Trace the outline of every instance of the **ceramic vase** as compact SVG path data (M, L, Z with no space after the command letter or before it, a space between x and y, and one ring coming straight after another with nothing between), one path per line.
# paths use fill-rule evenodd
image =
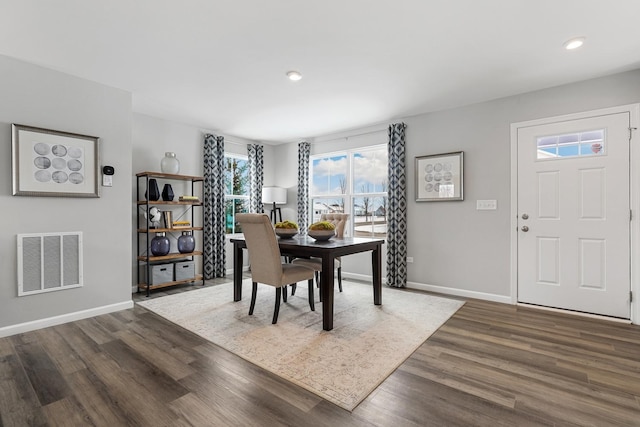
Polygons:
M160 256L167 255L170 250L170 242L168 238L164 232L159 232L161 233L156 233L156 235L151 241L150 245L150 249L151 253L155 256Z
M181 236L178 239L177 246L178 244L178 251L181 253L192 253L195 249L195 239L190 231L183 231Z
M160 193L158 185L156 179L153 179L153 178L148 180L148 188L146 192L145 193L145 198L147 198L147 200L155 201L159 200L160 197Z
M180 163L176 156L175 152L166 152L164 157L161 161L161 172L169 174L178 174L180 167Z
M162 199L165 201L173 201L174 197L174 193L170 184L165 184L162 191Z

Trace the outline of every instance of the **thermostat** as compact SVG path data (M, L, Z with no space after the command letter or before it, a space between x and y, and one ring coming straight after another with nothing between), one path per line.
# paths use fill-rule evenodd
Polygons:
M111 187L113 184L113 180L112 176L113 176L115 171L113 166L103 166L102 170L103 172L103 180L102 185L106 187Z

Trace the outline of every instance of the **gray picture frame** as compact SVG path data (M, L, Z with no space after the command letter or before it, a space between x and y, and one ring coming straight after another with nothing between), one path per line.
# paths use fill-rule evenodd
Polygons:
M17 124L12 124L12 195L18 196L71 197L88 197L95 198L100 197L99 174L99 150L100 141L97 137L53 130Z
M415 198L416 202L446 201L460 201L464 200L464 151L456 151L447 153L421 156L415 157Z

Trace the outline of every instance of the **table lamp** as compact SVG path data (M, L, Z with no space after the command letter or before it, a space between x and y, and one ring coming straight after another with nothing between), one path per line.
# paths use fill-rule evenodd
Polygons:
M279 214L280 222L282 221L281 209L275 205L279 204L281 205L287 203L287 190L284 188L272 186L270 187L262 187L262 202L264 205L271 204L272 208L270 216L271 220L275 225L276 221L276 213Z

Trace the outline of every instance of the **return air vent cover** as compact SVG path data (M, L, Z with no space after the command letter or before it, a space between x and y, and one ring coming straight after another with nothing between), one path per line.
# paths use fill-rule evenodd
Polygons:
M82 261L82 232L64 232L58 233L21 234L17 235L18 285L18 295L22 296L65 289L74 288L83 286Z

